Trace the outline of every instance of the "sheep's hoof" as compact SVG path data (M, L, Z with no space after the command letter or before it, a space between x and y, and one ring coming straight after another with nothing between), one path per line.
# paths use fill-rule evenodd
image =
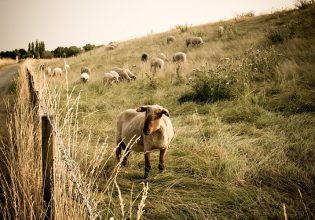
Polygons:
M163 164L159 164L158 167L160 173L162 173L163 172L165 168Z
M146 179L148 178L148 173L145 173L143 178Z

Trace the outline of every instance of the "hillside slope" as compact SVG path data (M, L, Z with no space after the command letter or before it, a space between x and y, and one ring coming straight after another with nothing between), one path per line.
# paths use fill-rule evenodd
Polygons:
M285 11L255 17L241 16L232 20L192 27L185 32L175 29L165 33L157 34L122 42L113 51L103 47L66 60L71 66L68 76L69 90L74 98L80 94L79 113L79 136L84 146L91 131L91 148L96 147L99 140L108 142L111 150L115 148L116 115L127 108L135 108L145 104L159 104L169 110L176 134L166 157L166 171L162 174L158 174L157 164L158 154L152 153L152 171L148 180L150 189L145 208L144 219L282 219L284 205L289 219L313 219L315 215L315 148L315 75L315 7L311 6L305 9ZM136 192L143 175L144 163L143 154L132 153L129 159L129 165L121 170L118 180L123 196L128 200L132 186ZM142 63L139 58L144 51L152 57L163 51L170 59L174 52L187 52L188 63L180 66L167 62L165 69L152 76L148 63ZM120 83L111 87L102 84L102 74L115 66L131 68L138 77L136 81ZM184 39L192 34L204 38L205 44L197 47L186 47ZM81 66L87 66L92 69L91 80L86 84L78 83ZM113 168L116 159L112 158L105 168L99 180L99 186L106 180L107 175ZM114 195L112 205L109 210L117 219L121 219L118 199ZM63 78L49 78L50 85L65 88L67 81ZM110 195L103 195L102 205L106 213ZM168 35L174 35L178 41L169 45L165 43ZM217 28L221 25L225 27L224 33L220 35ZM62 65L63 60L50 64L54 66Z

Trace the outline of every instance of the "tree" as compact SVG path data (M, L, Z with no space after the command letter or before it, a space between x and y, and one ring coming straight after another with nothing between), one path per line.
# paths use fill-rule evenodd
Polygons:
M64 47L60 47L60 46L56 48L53 52L55 57L64 57L65 49Z
M83 46L84 51L89 51L94 49L95 47L95 45L89 44L85 44L87 45Z
M27 57L27 51L24 49L20 49L18 50L20 55L19 57L23 59Z
M70 46L70 47L65 49L66 57L76 56L77 55L82 51L81 48L74 46Z

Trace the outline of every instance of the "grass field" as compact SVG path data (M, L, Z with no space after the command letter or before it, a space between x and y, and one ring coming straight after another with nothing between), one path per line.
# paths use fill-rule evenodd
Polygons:
M66 60L71 67L66 81L65 77L48 78L50 88L61 88L60 112L66 112L66 84L73 100L80 96L78 107L78 138L81 143L74 156L79 162L83 171L91 153L105 141L108 145L107 158L115 148L116 117L119 112L145 104L159 104L169 110L176 134L166 155L166 172L158 174L158 153L152 153L152 163L153 167L149 178L149 192L145 205L143 219L283 219L285 214L291 219L315 219L315 148L315 79L314 75L315 63L315 9L312 5L304 9L283 11L261 16L240 16L231 20L191 27L182 33L178 28L167 32L121 42L115 51L102 47ZM117 179L125 205L125 212L129 213L130 191L140 192L144 166L143 154L132 153L127 167L121 169ZM114 189L113 194L102 194L102 188L116 163L113 156L101 172L97 182L96 194L100 199L99 208L104 216L114 216L116 220L122 218L118 192ZM188 63L180 66L167 61L165 69L154 76L150 73L149 64L140 62L141 53L146 52L152 57L163 51L170 59L174 52L181 51L187 53ZM110 87L102 85L102 74L115 66L131 68L138 77L136 81L119 83ZM204 38L205 44L195 47L186 47L184 39L192 35ZM85 65L92 69L91 80L86 84L79 83L80 70ZM165 43L168 35L174 35L178 41L169 45ZM63 60L51 62L50 66L63 66ZM218 26L226 27L222 35L218 33Z
M16 63L16 60L12 59L2 58L0 60L0 68L5 66L8 65Z

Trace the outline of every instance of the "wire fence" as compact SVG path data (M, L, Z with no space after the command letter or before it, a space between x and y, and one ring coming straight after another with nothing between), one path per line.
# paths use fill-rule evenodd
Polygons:
M96 206L94 201L86 192L86 188L82 180L78 164L72 159L63 141L62 134L51 115L49 115L48 110L45 105L45 102L39 97L39 90L35 86L33 74L30 68L26 67L26 74L29 90L32 108L35 115L39 118L42 129L41 135L42 133L41 141L42 139L43 176L44 200L46 205L45 209L47 210L47 219L54 219L54 213L55 207L53 199L54 199L54 185L56 173L58 170L54 169L55 165L54 157L59 153L61 161L69 174L72 182L73 182L80 201L83 203L87 216L91 219L95 219L99 216L96 211Z

